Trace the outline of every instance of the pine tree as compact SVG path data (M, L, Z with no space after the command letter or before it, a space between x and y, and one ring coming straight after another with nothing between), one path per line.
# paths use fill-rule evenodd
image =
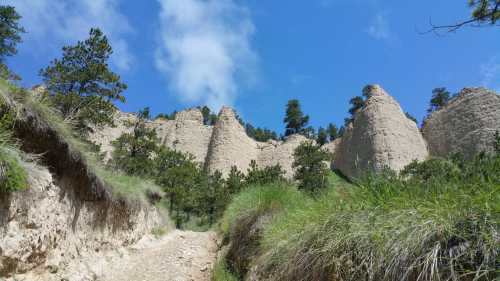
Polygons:
M309 121L309 116L305 115L304 114L301 109L299 101L295 99L288 101L286 108L286 117L284 118L284 122L286 126L285 136L290 136L290 135L303 133L305 128Z
M328 136L327 131L323 128L321 126L318 130L317 138L316 140L319 145L322 146L328 142Z
M337 126L334 124L330 123L327 128L327 130L328 136L330 141L333 141L339 137L339 132Z
M131 133L124 133L119 138L112 142L114 148L110 164L112 167L123 171L130 175L143 176L151 175L152 158L153 154L157 152L159 140L158 139L155 130L147 127L145 122L149 119L149 108L146 108L138 112L138 120L128 125L134 128Z
M63 47L63 57L52 61L48 67L39 72L42 77L54 105L62 113L63 117L71 119L76 121L76 128L81 132L86 133L94 126L113 124L113 115L116 109L113 101L125 102L125 98L120 94L128 87L121 80L120 76L110 71L108 61L112 53L112 48L109 44L107 37L98 29L91 29L88 40L78 42L75 46L69 46Z
M325 189L328 185L328 176L330 172L329 168L326 163L332 158L329 153L325 151L319 146L310 141L308 141L303 143L295 149L293 167L296 169L295 178L299 183L299 188L313 194L320 190Z
M19 24L21 17L16 11L14 7L1 5L0 8L0 63L4 64L5 57L15 55L17 52L17 44L21 42L21 34L26 32Z
M430 101L430 105L428 111L428 113L430 113L438 110L445 106L449 102L450 98L450 93L446 88L442 87L440 88L435 88L432 92L432 97Z

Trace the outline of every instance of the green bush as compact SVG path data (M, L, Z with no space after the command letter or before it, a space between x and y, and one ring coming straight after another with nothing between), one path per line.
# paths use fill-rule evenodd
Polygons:
M279 182L284 182L287 180L284 178L285 172L279 164L272 166L268 166L263 168L259 168L255 160L252 160L250 164L250 168L248 169L247 174L245 178L245 184L249 186L250 185L262 185L271 184Z
M294 178L298 181L298 189L304 190L312 194L314 194L321 190L325 189L328 185L328 176L330 172L330 169L326 163L332 158L328 152L322 149L320 145L315 144L311 141L306 141L296 148L294 152L294 159L293 166L296 170Z
M477 280L494 280L498 275L498 252L500 224L500 156L479 155L473 162L463 162L452 160L431 160L418 164L414 163L408 167L404 176L399 177L392 173L367 177L356 186L346 188L337 186L306 210L293 210L277 223L269 226L265 232L263 242L263 258L258 260L272 280L469 280L465 276L475 276Z
M23 190L27 188L27 173L24 168L20 163L20 161L18 158L6 151L0 146L0 192L13 192Z
M1 95L0 97L0 192L10 192L19 191L27 188L27 173L21 164L20 153L14 143L11 133L15 120L15 114L5 105Z
M500 237L500 155L481 154L471 161L465 161L460 157L445 159L434 159L420 163L411 163L400 176L390 172L369 176L352 185L335 176L330 176L330 187L316 200L310 200L292 188L267 186L247 189L235 198L226 211L221 228L226 235L235 230L240 218L257 211L268 213L272 210L279 210L277 215L265 226L253 266L257 266L264 280L315 280L409 280L494 280L499 277L498 266Z
M213 270L213 276L212 280L215 281L238 281L239 279L232 273L230 271L224 259L220 259L216 264Z

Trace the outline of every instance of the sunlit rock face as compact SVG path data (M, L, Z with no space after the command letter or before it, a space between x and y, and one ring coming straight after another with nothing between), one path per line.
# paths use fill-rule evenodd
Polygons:
M426 144L415 123L407 118L398 103L378 85L370 86L370 91L365 106L356 113L354 121L350 123L335 151L334 167L351 179L357 178L368 172L380 172L385 168L389 168L395 171L400 171L408 164L414 160L424 160L428 155Z
M424 121L423 132L425 138L428 143L429 149L431 155L444 157L457 152L462 153L467 159L482 151L492 151L494 146L495 131L500 131L500 96L494 92L483 88L465 88L443 108L433 113Z
M258 156L258 152L257 143L247 135L242 125L238 122L234 110L228 107L223 107L220 112L215 126L213 130L212 138L209 146L209 150L207 160L207 167L210 172L220 171L224 175L228 174L232 166L236 166L239 170L243 171L247 170L252 160L257 160Z

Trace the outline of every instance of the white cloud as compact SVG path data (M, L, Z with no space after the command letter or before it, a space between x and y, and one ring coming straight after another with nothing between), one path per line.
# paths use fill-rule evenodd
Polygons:
M246 9L238 5L232 0L158 0L161 6L160 19L160 41L157 51L156 62L157 68L168 77L172 87L183 102L192 103L205 103L215 110L219 109L223 105L231 105L237 96L239 82L249 77L254 69L257 57L251 47L251 39L254 32L254 26Z
M377 40L385 40L390 39L392 35L391 32L389 22L387 18L388 14L387 12L380 12L376 14L376 15L369 26L366 31L371 37Z
M119 10L119 0L7 0L7 4L14 6L22 18L21 23L28 33L23 36L24 42L21 46L40 55L54 55L60 52L60 48L64 45L72 44L87 37L90 29L94 27L100 27L108 37L114 50L111 60L114 65L122 70L129 70L134 59L124 36L134 32L127 19Z
M480 66L481 81L480 82L481 86L489 88L492 88L500 92L500 57L498 56L493 56L489 61L485 63Z

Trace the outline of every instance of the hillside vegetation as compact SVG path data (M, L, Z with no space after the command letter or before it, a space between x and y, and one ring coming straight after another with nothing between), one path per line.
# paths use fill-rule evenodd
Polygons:
M381 175L367 177L354 184L348 183L336 175L331 176L328 191L323 193L318 200L309 199L293 186L283 185L258 186L246 190L235 198L228 208L221 223L221 231L229 244L225 261L220 261L215 273L215 280L230 280L227 276L259 280L451 280L495 280L499 279L500 206L500 154L492 155L481 154L471 161L464 161L459 156L448 159L433 159L420 163L412 163L399 176L389 171ZM234 249L240 249L238 256L233 254Z

